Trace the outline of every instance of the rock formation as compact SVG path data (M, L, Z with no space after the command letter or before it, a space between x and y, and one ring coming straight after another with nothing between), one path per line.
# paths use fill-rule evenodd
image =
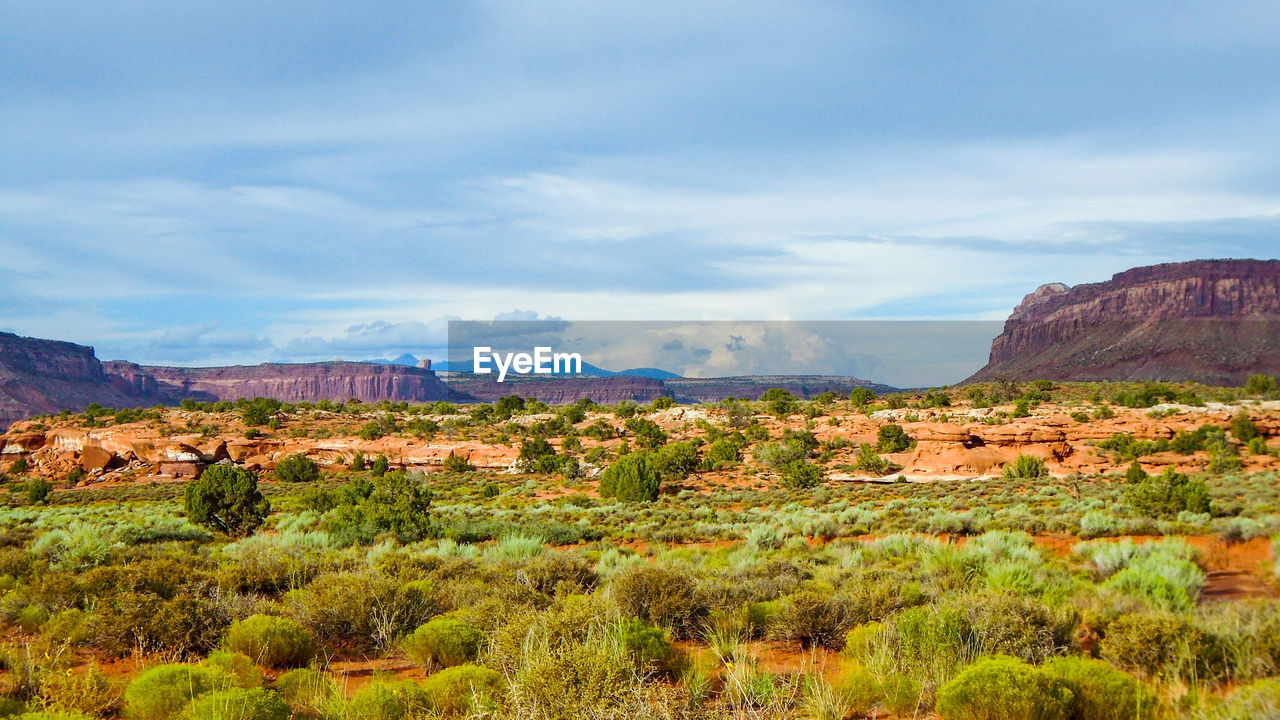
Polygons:
M1059 283L1043 286L1027 296L1007 320L1002 334L993 341L989 363L968 381L1004 378L1027 380L1040 378L1065 381L1126 380L1196 381L1211 384L1240 384L1251 374L1259 372L1274 374L1280 371L1280 260L1204 260L1136 268L1115 275L1110 281L1067 287Z
M0 430L23 418L67 410L79 412L94 402L105 407L124 408L178 403L185 398L206 401L272 396L286 402L357 399L371 404L385 400L417 402L446 399L448 390L430 369L401 366L340 362L200 368L148 367L126 362L99 362L92 347L65 342L22 337L9 333L0 333Z
M190 368L135 365L131 363L111 362L105 364L107 374L139 392L146 392L170 404L189 398L202 401L233 400L240 398L270 397L289 402L329 400L339 402L354 398L367 402L394 401L420 402L446 399L448 389L430 369L396 365L336 361L332 362L288 364L271 363L252 366Z

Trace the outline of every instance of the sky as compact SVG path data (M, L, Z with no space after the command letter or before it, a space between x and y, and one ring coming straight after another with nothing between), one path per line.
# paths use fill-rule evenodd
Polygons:
M702 2L132 2L43 2L0 3L0 329L93 345L103 359L186 365L390 357L440 346L449 319L692 320L1003 319L1022 296L1044 282L1097 282L1129 267L1202 257L1280 257L1280 9L1271 2Z

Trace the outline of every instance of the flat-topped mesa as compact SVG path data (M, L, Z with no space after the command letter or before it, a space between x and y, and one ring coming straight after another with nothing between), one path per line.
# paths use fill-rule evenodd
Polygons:
M145 399L134 394L125 386L115 384L95 356L93 348L68 342L23 337L10 333L0 333L0 428L35 414L56 412L66 409L79 411L95 402L103 405L130 406L145 404Z
M431 369L370 363L335 362L199 368L155 367L120 361L99 362L92 347L67 342L24 337L0 332L0 432L14 422L36 415L70 410L78 413L94 402L105 407L126 408L178 403L187 398L206 401L270 396L287 402L358 399L365 402L422 402L448 398L447 389Z
M447 389L433 371L425 368L357 362L334 361L317 363L269 363L261 365L195 368L132 365L128 363L111 363L112 369L135 384L142 378L151 378L164 402L171 403L187 398L205 401L259 397L271 397L286 402L297 402L326 400L340 402L355 398L365 402L418 402L442 400L448 396Z
M972 377L971 382L998 378L1072 380L1181 380L1220 384L1240 384L1253 372L1280 372L1280 260L1202 260L1135 268L1115 275L1110 281L1067 287L1059 283L1044 285L1025 297L1007 320L1002 334L993 340L989 364Z

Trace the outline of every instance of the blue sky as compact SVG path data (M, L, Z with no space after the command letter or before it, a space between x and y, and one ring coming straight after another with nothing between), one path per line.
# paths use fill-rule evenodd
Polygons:
M447 318L486 319L515 311L580 320L693 319L1003 318L1024 294L1044 282L1090 283L1134 265L1208 257L1277 257L1280 233L1280 10L1272 3L910 3L575 3L63 2L3 3L0 48L0 328L96 345L101 357L180 365L391 356L441 346Z

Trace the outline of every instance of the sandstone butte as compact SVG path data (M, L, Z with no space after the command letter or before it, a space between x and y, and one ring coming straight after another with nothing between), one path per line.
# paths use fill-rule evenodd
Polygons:
M976 382L1004 378L1019 380L1044 379L1064 381L1137 380L1193 381L1213 385L1240 385L1253 373L1277 374L1280 369L1280 260L1204 260L1135 268L1115 275L1110 281L1068 287L1060 283L1047 284L1028 294L1007 319L1003 332L993 341L989 363L968 380Z

